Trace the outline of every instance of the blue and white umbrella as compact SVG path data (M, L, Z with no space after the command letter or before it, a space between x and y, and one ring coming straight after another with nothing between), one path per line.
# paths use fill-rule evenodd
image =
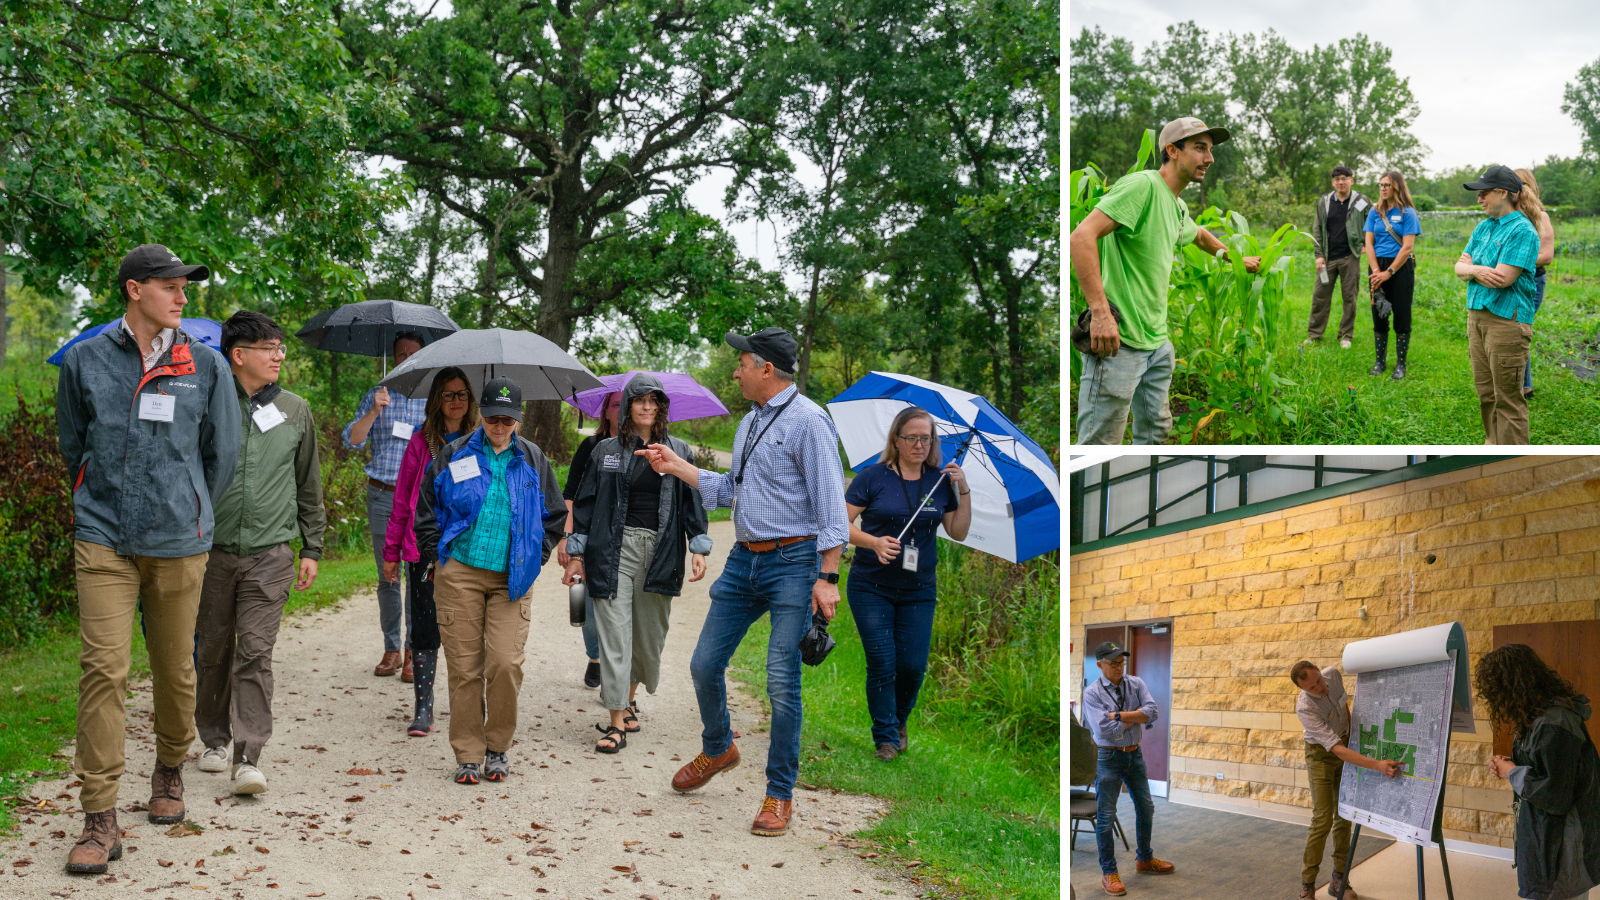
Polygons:
M964 470L972 493L973 515L967 539L959 543L1017 563L1060 548L1060 479L1045 451L981 396L906 375L873 371L827 403L851 465L856 471L878 461L886 445L889 429L895 416L907 406L919 406L931 412L946 462L955 460Z

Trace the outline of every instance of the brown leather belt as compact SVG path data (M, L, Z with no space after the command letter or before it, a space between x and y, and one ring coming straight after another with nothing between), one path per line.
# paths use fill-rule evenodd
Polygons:
M368 484L372 486L386 491L393 492L396 490L395 486L387 484L376 479L369 477L367 480Z
M752 552L759 553L769 552L778 548L809 540L815 539L816 535L785 537L773 540L746 542L740 541L740 545Z
M1139 746L1137 744L1131 747L1109 747L1102 745L1096 745L1101 749L1108 749L1117 751L1130 753L1139 750Z

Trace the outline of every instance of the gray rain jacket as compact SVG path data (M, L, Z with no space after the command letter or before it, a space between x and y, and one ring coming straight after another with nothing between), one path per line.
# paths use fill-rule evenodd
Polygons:
M644 445L630 430L625 438L612 436L595 446L573 504L574 534L568 540L568 553L584 556L584 571L592 598L616 597L623 532L627 516L630 485L635 466L648 464L633 452ZM707 533L708 518L697 488L669 474L661 479L656 548L642 590L669 596L680 595L685 575L685 551L709 555L713 542ZM626 411L634 398L653 392L666 396L660 381L646 374L637 374L624 386L621 409ZM666 442L680 458L693 460L693 451L685 441L669 436Z
M1512 758L1515 765L1508 778L1518 800L1514 827L1515 857L1520 897L1541 900L1566 900L1586 896L1590 888L1600 884L1600 756L1584 725L1592 713L1586 696L1552 703L1513 744Z
M215 506L234 476L241 440L241 415L231 372L222 356L179 329L172 346L147 373L135 340L119 325L69 348L62 363L56 400L59 446L71 476L76 539L112 548L118 555L179 558L207 552L212 548ZM140 420L140 395L165 394L175 398L171 422Z

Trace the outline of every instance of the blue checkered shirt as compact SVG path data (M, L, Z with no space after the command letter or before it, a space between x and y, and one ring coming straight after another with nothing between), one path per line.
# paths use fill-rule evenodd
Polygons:
M415 429L421 429L425 419L426 398L411 399L393 390L388 391L392 403L380 411L372 425L365 442L356 445L350 439L352 426L372 408L377 387L368 391L358 407L355 419L344 427L341 438L346 449L357 450L372 446L372 456L364 471L369 477L390 485L396 484L403 455L408 441L395 437L392 430L395 422L409 423Z
M737 541L749 542L816 534L818 551L844 545L849 535L842 468L835 425L825 411L791 385L763 405L755 404L739 425L733 444L733 471L723 474L700 469L698 484L706 510L732 506ZM760 443L745 458L748 441L761 434ZM795 401L773 422L773 417L792 397ZM743 473L742 484L736 484L736 475Z
M451 557L476 568L499 572L508 571L511 539L511 526L512 514L507 486L506 471L514 453L511 445L497 454L485 439L484 449L488 458L491 480L484 502L471 526L452 541L449 551Z
M1520 268L1519 277L1506 288L1494 288L1481 284L1475 278L1468 283L1468 309L1484 309L1495 316L1531 325L1534 319L1537 290L1534 276L1540 244L1537 230L1519 210L1496 219L1485 219L1475 227L1465 251L1473 264L1491 267L1504 263Z

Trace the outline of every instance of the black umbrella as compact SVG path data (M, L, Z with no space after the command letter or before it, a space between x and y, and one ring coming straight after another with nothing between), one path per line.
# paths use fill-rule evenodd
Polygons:
M499 376L511 377L521 387L524 400L565 399L580 391L604 386L602 382L580 362L547 339L529 332L496 328L479 330L463 330L447 336L415 353L380 382L382 386L413 398L426 397L436 374L446 367L459 367L467 374L470 387L476 395L489 379Z
M460 329L443 311L427 305L393 300L369 300L342 306L316 315L296 334L313 348L327 351L387 358L398 335L409 332L420 333L426 346Z

